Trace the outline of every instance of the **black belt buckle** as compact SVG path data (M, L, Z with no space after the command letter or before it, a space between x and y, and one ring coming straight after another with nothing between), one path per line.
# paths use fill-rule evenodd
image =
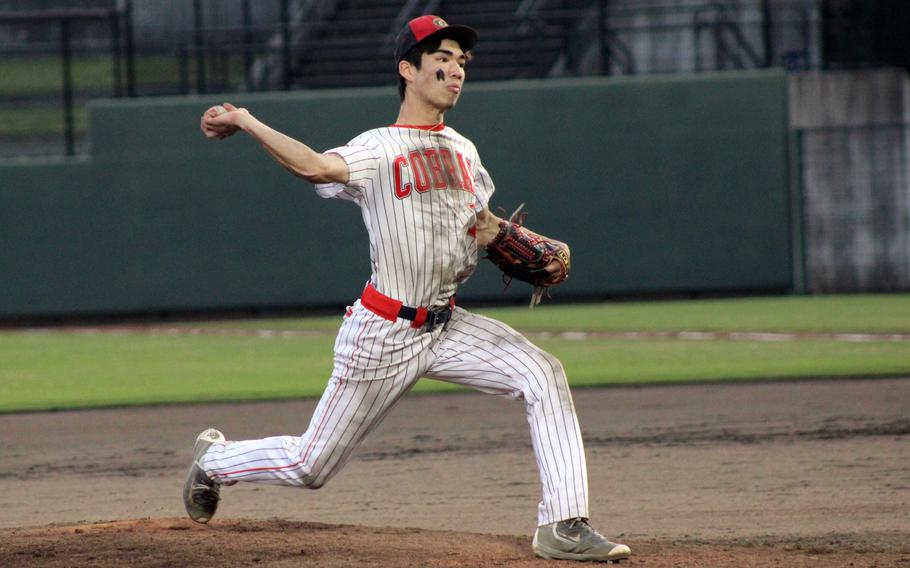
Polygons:
M446 330L451 319L452 309L450 305L445 305L429 309L427 315L425 325L428 331L433 331L437 326L442 325L444 330Z

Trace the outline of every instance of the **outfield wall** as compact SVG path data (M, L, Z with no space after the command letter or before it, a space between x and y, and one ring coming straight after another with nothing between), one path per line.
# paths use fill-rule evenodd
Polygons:
M791 289L793 285L789 215L786 81L782 73L764 71L665 77L597 78L471 84L446 122L474 141L498 188L491 205L509 210L525 201L530 227L571 243L574 275L557 293L561 296L602 296L640 293ZM358 208L350 203L319 199L310 186L282 170L247 136L217 142L205 140L197 128L202 110L221 100L219 96L98 101L89 106L90 152L83 159L0 164L0 317L262 309L351 302L369 275L368 247ZM394 87L358 90L276 93L230 97L267 122L321 150L343 143L364 129L394 122L398 101ZM529 289L517 282L503 297L499 274L484 262L481 269L459 293L463 299L526 297Z

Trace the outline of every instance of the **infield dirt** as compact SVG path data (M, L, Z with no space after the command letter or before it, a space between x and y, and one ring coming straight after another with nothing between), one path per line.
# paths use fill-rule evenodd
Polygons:
M477 566L569 566L535 559L530 549L539 485L522 403L476 394L407 396L334 480L318 492L245 484L224 489L220 511L210 525L197 525L183 518L180 491L194 436L206 426L219 426L231 440L304 431L316 401L159 407L0 415L0 566ZM626 566L745 567L751 566L910 567L910 379L892 379L575 390L575 400L586 441L593 525L633 547L633 558Z

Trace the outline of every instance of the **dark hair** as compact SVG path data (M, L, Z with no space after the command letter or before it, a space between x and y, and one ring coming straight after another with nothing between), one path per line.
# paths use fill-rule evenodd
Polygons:
M432 53L439 49L442 39L432 39L414 46L402 57L401 61L407 61L419 70L421 66L421 61L423 53ZM399 72L398 77L398 89L401 101L405 99L406 82L403 76Z

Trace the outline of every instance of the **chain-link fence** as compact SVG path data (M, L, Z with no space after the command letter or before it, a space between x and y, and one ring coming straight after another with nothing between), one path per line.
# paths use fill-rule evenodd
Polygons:
M245 77L254 60L273 47L268 42L275 34L292 3L288 0L196 0L192 2L169 0L98 0L82 2L28 0L0 4L0 157L71 155L84 152L86 127L85 103L90 99L126 96L156 96L205 92L245 90Z
M806 129L798 132L798 150L802 184L806 286L809 292L910 291L910 188L907 175L910 156L907 143L910 124L883 124L879 125Z
M0 155L75 154L81 149L81 134L85 128L84 103L90 99L123 95L123 42L121 13L111 8L82 8L59 10L0 12L0 148Z

